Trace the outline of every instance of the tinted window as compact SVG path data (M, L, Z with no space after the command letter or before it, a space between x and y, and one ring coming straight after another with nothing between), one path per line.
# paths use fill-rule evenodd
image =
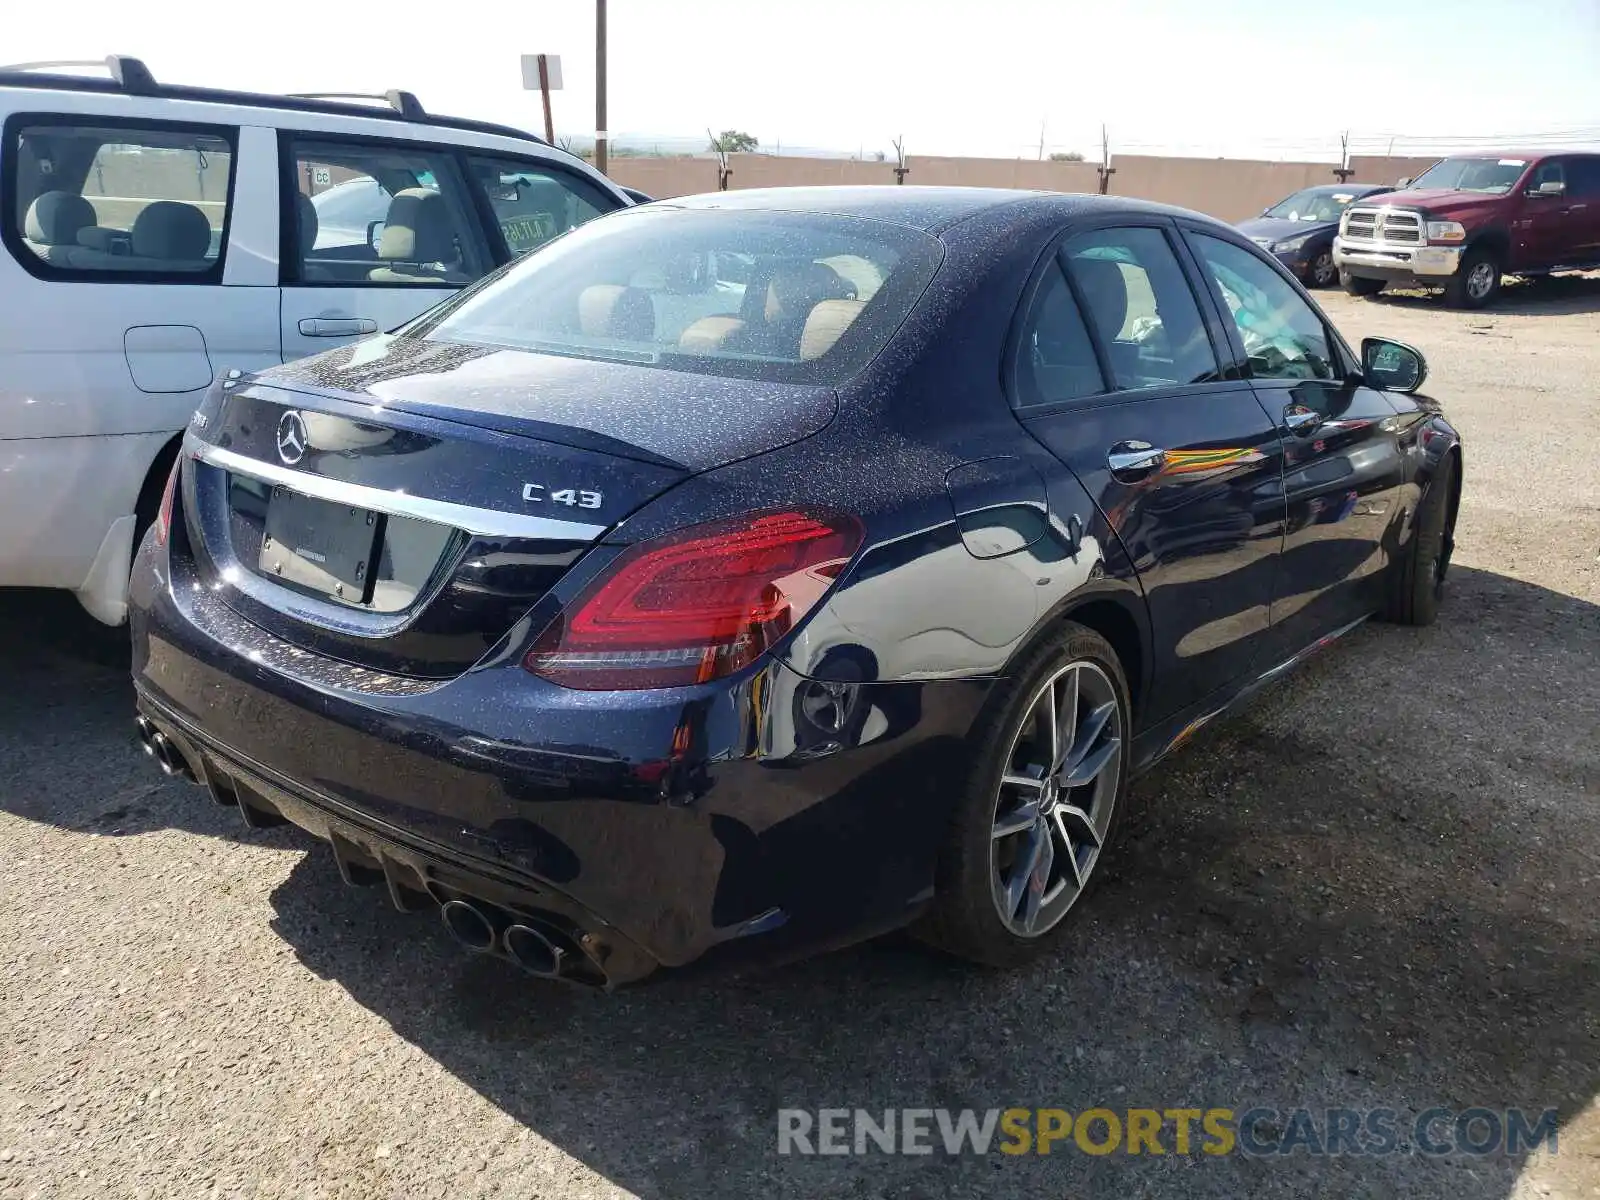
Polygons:
M399 146L294 139L289 151L295 182L294 219L285 230L284 274L289 281L326 286L386 285L456 287L476 279L491 266L468 193L450 153Z
M1024 322L1015 377L1019 403L1026 405L1075 399L1104 391L1104 381L1087 330L1059 266L1052 262L1040 284Z
M1527 186L1529 191L1537 191L1541 185L1548 182L1557 183L1566 183L1563 163L1559 160L1549 160L1540 164L1531 175Z
M832 381L846 377L872 357L909 312L941 258L938 241L918 231L881 221L804 213L689 210L661 205L622 210L605 220L586 224L524 257L506 273L413 324L406 332L443 340L529 349L578 357L761 378Z
M1085 306L1089 324L1106 349L1117 388L1135 388L1199 382L1218 378L1218 367L1193 294L1165 234L1154 228L1121 228L1093 232L1069 240L1062 251Z
M1591 200L1600 199L1600 156L1581 156L1569 160L1568 183L1568 193L1570 197Z
M1336 375L1327 332L1318 314L1273 268L1249 250L1206 235L1191 235L1191 240L1220 291L1243 342L1253 377L1267 379L1334 379Z
M138 274L141 278L188 283L219 279L231 176L232 142L219 131L110 125L39 124L17 130L15 186L8 232L29 268L94 276Z
M500 158L474 157L469 163L475 184L488 199L510 253L518 256L595 217L622 207L618 201L588 179L547 165Z

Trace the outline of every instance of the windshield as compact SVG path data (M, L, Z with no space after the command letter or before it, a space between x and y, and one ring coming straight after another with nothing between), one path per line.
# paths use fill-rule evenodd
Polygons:
M625 210L562 235L404 330L410 336L768 380L838 384L871 360L909 312L939 263L943 248L933 237L906 227L855 217L768 211L695 210L661 206Z
M1336 222L1345 208L1358 197L1357 192L1344 190L1326 191L1317 187L1297 192L1265 212L1264 216L1275 218L1308 222Z
M1477 192L1491 194L1504 194L1514 186L1523 173L1527 163L1524 159L1454 158L1441 161L1413 180L1409 187L1416 189L1438 189Z

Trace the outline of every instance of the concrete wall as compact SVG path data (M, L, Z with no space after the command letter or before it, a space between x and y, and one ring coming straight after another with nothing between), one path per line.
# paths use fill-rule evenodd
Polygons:
M1193 209L1230 221L1246 219L1302 187L1338 182L1331 164L1220 159L1192 159L1126 155L1114 157L1109 193L1146 199ZM1098 192L1098 169L1093 163L927 156L909 156L907 185L1008 187L1070 192ZM738 154L730 156L731 188L836 184L894 184L893 163ZM618 181L660 198L717 190L717 167L713 157L624 158L612 160L610 175ZM1392 183L1402 175L1416 175L1435 160L1370 157L1352 159L1353 183Z

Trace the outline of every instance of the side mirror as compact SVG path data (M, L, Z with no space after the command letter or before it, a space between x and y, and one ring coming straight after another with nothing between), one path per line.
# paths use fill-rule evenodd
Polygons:
M367 245L376 255L378 247L386 222L379 220L370 222L367 227Z
M1530 197L1559 197L1565 194L1565 182L1558 180L1548 180L1540 183L1527 193Z
M1421 387L1427 376L1427 364L1422 354L1410 346L1383 338L1369 337L1362 340L1361 351L1364 383L1377 389L1412 394Z

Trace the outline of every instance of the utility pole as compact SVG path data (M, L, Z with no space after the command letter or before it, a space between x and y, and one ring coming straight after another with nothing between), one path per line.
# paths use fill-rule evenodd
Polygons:
M608 163L606 98L607 84L607 39L606 0L596 0L596 118L595 167L603 174L607 172Z
M1106 126L1102 124L1102 154L1101 163L1098 169L1099 177L1099 190L1101 195L1108 195L1109 185L1109 177L1115 173L1115 168L1111 167L1110 162L1109 140Z
M1038 146L1038 160L1042 161L1044 156L1044 151L1047 121L1047 117L1041 119L1041 129Z
M902 135L894 139L892 143L896 150L897 164L894 170L897 185L903 185L905 177L909 172L906 162L906 157L904 149L904 139Z
M1333 173L1341 184L1346 183L1354 173L1350 167L1349 146L1349 131L1344 131L1341 135L1341 162L1339 167L1334 169Z

